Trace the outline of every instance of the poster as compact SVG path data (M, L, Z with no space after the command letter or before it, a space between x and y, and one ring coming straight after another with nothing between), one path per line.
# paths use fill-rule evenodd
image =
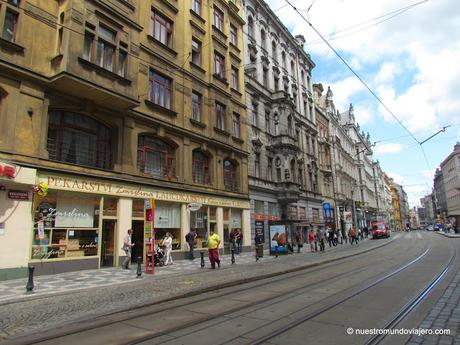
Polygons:
M255 243L262 244L260 243L265 243L265 242L264 221L255 221L255 239L256 237Z
M351 229L352 225L352 212L345 211L344 213L343 211L344 217L344 221L346 234Z
M44 220L42 219L38 221L37 226L38 238L39 240L43 240L45 236L44 231Z
M270 225L270 252L273 253L275 252L277 247L278 254L279 253L286 253L287 251L287 246L286 248L287 240L286 225Z

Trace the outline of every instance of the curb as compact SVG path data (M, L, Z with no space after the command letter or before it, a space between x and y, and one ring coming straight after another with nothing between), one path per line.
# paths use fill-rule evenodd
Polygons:
M439 235L449 238L460 238L460 234L456 234L446 233L439 231L434 232L437 233Z

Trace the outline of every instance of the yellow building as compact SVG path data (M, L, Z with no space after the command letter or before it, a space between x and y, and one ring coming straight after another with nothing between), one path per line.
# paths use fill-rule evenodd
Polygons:
M208 230L214 227L224 240L223 247L227 246L229 233L234 227L243 229L244 245L250 246L250 221L247 174L246 119L242 59L242 29L243 23L240 2L217 0L205 4L200 0L187 1L115 0L100 2L85 0L38 1L11 0L0 8L0 26L2 33L0 40L0 163L27 173L27 178L0 180L0 242L3 248L0 264L0 277L23 273L26 266L33 263L39 273L119 265L125 253L121 250L124 236L129 228L133 228L134 257L143 256L143 221L144 199L155 198L155 223L157 240L168 230L174 237L174 256L183 257L186 247L184 238L190 228L198 230L198 249L203 248ZM41 198L32 188L42 181L48 188L47 197ZM22 198L11 199L14 190L26 192ZM190 212L189 203L203 204L199 210Z
M400 231L404 229L401 217L400 206L399 195L396 187L392 182L391 185L391 192L392 200L393 218L394 222L395 230ZM392 181L391 178L390 181Z

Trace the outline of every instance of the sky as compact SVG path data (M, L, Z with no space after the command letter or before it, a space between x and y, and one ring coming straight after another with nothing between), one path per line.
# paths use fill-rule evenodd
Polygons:
M342 113L353 103L356 120L364 131L370 133L371 142L377 142L373 150L373 159L379 161L382 169L398 183L403 185L411 207L419 205L419 199L432 191L434 171L451 152L456 142L460 140L460 0L289 0L297 9L332 46L381 100L402 125L379 102L324 42L299 14L284 0L265 0L293 35L303 34L307 42L305 49L311 56L316 65L312 73L313 83L322 83L325 89L330 86L333 93L335 106ZM448 128L422 145L418 144L449 124Z

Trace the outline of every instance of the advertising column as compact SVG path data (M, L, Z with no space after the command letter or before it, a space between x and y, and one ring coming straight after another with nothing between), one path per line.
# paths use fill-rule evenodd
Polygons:
M145 261L146 273L154 274L154 263L155 243L154 220L154 199L150 198L145 200L144 205L144 243L146 259Z

